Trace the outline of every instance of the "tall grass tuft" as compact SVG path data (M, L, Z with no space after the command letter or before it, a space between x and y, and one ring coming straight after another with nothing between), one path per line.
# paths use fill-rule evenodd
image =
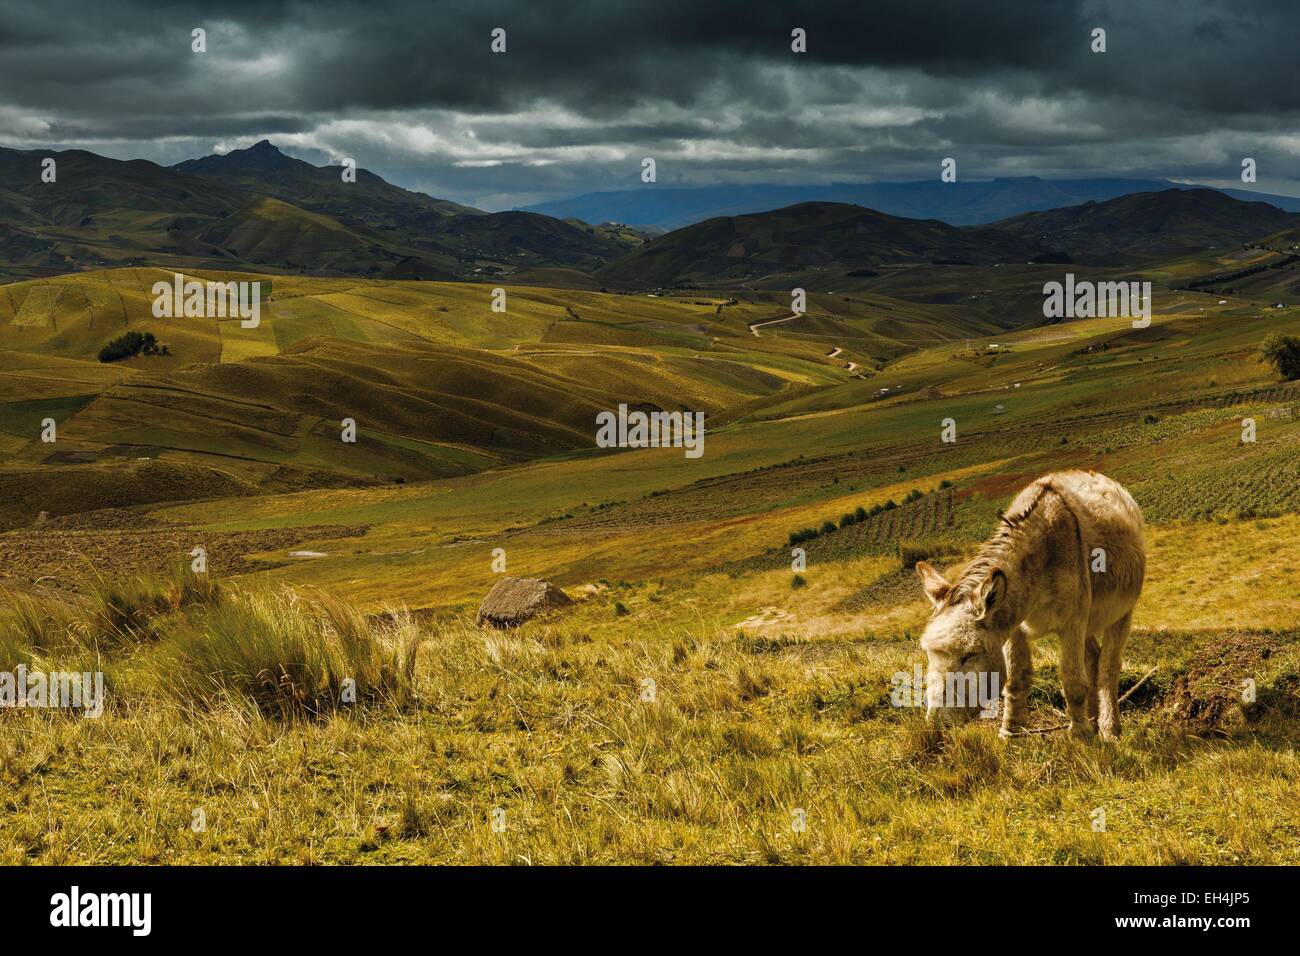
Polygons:
M233 592L220 601L169 620L162 641L150 664L153 682L187 707L209 708L235 697L251 700L263 715L291 719L320 717L353 705L382 704L401 706L411 697L419 632L407 615L398 612L374 623L334 597L321 591L300 592L287 589L277 592Z
M172 579L167 582L164 594L165 599L171 610L178 611L188 607L197 606L209 607L218 604L222 600L223 592L218 576L210 573L196 573L188 562L181 561Z
M79 648L76 633L77 618L74 609L64 602L0 588L0 670L12 670L19 664L32 665L34 654L47 655Z
M163 579L142 576L127 580L109 580L94 572L88 581L89 601L82 620L86 636L91 642L111 647L136 643L156 636L153 625L158 615L172 608L168 595L168 582Z
M222 602L223 590L215 574L195 572L186 560L176 564L170 573L162 576L139 576L129 579L107 579L92 569L83 585L89 596L88 608L83 612L81 626L88 643L110 649L159 638L166 616L197 607L212 608Z

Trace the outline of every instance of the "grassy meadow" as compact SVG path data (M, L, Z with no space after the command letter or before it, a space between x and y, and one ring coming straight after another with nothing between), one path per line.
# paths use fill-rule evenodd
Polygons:
M810 298L808 316L754 329L788 314L788 293L736 289L657 296L509 285L507 313L491 313L488 285L278 277L261 325L151 317L147 291L161 270L117 269L0 287L0 669L103 671L108 699L99 719L64 711L0 710L0 863L1300 863L1300 758L1300 384L1284 382L1255 356L1267 331L1300 332L1300 308L1270 309L1266 300L1160 290L1150 329L1100 318L1020 330L1006 316L1037 267L1018 267L962 305L915 298L916 269ZM924 662L917 642L929 611L911 566L919 556L954 569L971 556L1018 488L1060 468L1093 468L1124 483L1148 518L1149 572L1124 662L1121 742L1081 744L1051 732L1002 742L988 720L937 739L916 709L891 706L892 678ZM680 449L594 450L593 416L620 403L707 412L704 456L688 460ZM476 628L474 610L502 572L547 579L576 600L509 632ZM1052 639L1036 644L1031 708L1038 727L1056 724L1062 700ZM100 364L94 355L108 339L130 329L155 332L171 353ZM955 267L930 271L936 290L971 279ZM1193 268L1176 262L1152 278L1173 283ZM358 441L340 441L342 419L356 420ZM793 534L808 565L791 569ZM943 420L956 422L956 442L941 441ZM57 423L57 441L39 439L47 418ZM202 546L208 570L188 570Z

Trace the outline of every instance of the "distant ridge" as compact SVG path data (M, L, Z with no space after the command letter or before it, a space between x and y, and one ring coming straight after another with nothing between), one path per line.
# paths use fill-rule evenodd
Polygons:
M735 216L767 211L804 202L834 202L854 204L896 216L919 219L937 219L952 225L986 224L1024 213L1080 204L1089 201L1101 202L1131 193L1198 188L1161 179L1109 178L1058 180L1024 177L943 183L933 180L895 183L883 182L788 185L769 184L678 187L654 185L625 190L591 193L525 207L529 211L562 218L577 218L590 223L613 221L639 227L653 227L667 231L720 216ZM1240 189L1217 190L1236 199L1267 202L1285 211L1300 212L1300 198L1271 195Z
M887 264L985 264L1033 258L1034 246L1019 237L987 228L963 230L939 221L902 218L849 204L809 202L751 215L715 218L670 232L602 269L597 275L613 284L633 288L747 280L778 272L855 269L871 274L872 267Z
M1300 216L1260 201L1243 201L1212 189L1170 189L1161 191L1130 194L1104 202L1089 202L1071 207L1024 214L992 224L995 228L1047 249L1068 251L1075 261L1112 261L1117 255L1142 256L1166 256L1206 251L1217 247L1222 250L1300 226Z
M988 225L955 227L939 221L907 219L842 203L804 203L752 215L715 218L670 232L601 269L597 274L612 285L636 289L751 283L778 274L801 275L801 284L821 286L824 278L871 278L878 266L989 265L1011 262L1131 262L1150 257L1223 250L1300 227L1300 216L1261 202L1244 202L1209 189L1168 189L1017 216Z

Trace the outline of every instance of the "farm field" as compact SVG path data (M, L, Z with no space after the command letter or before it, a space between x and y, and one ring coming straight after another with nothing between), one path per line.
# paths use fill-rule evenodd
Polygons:
M1256 354L1267 332L1300 333L1300 309L1163 288L1148 329L1110 318L1042 325L1022 306L1023 269L977 306L916 300L919 275L883 275L864 291L811 292L807 316L752 330L788 314L789 293L729 287L655 295L507 284L508 311L493 314L489 284L275 276L258 329L227 320L153 318L148 290L163 270L116 269L0 285L0 667L93 664L104 669L110 702L99 720L36 711L0 713L0 779L7 792L2 863L233 862L696 863L1300 863L1300 722L1300 383L1282 381ZM1122 676L1124 736L1113 746L1045 734L1001 742L991 721L976 721L937 745L917 709L890 705L895 674L912 674L929 609L911 564L923 557L948 570L966 563L1015 493L1041 473L1091 468L1124 483L1146 513L1149 565ZM620 405L706 411L705 450L593 448L595 414ZM502 573L552 581L576 602L504 633L476 627L475 610ZM1031 710L1038 727L1054 724L1063 705L1052 639L1036 645ZM169 351L101 364L98 349L127 330L152 331ZM1211 269L1201 261L1152 269L1169 281ZM203 547L207 578L174 574ZM359 674L362 698L341 704L340 682ZM929 271L937 287L969 273L958 266ZM357 441L341 441L342 420L355 420Z

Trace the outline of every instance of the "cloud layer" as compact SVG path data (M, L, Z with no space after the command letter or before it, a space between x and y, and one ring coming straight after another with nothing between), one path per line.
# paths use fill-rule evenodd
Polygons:
M827 2L780 6L747 2L624 2L573 0L562 5L488 2L224 2L218 14L198 3L8 0L0 14L0 143L11 146L77 146L118 157L169 163L270 139L291 153L320 163L347 155L405 185L486 208L503 208L576 192L637 186L642 157L655 157L660 183L773 182L930 178L951 155L962 177L1149 175L1235 186L1242 157L1258 160L1261 190L1300 195L1300 85L1295 82L1293 38L1300 34L1300 5L1290 2L1229 3L1218 0L1020 4ZM807 54L791 52L791 30L807 31ZM1106 29L1107 53L1091 53L1092 30ZM206 30L207 53L191 52L191 30ZM506 53L491 53L491 31L506 29Z

